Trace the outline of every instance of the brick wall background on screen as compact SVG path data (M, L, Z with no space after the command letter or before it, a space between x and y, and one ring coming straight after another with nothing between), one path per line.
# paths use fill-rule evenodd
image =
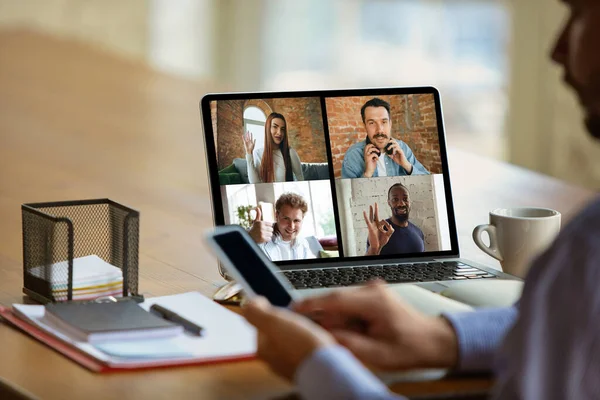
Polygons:
M432 173L442 173L442 168L440 154L434 96L429 94L377 96L391 104L392 137L404 141L412 150L418 160ZM363 104L374 96L358 96L360 97L327 98L326 102L328 125L331 143L334 174L335 178L341 178L342 161L346 152L351 145L365 139L366 131L361 117L360 110Z
M281 113L286 119L288 126L289 143L297 152L302 162L321 163L327 163L327 158L320 102L320 98L286 98L282 99L240 100L216 101L216 140L218 163L218 168L222 169L232 164L234 158L245 158L245 152L242 139L243 127L243 111L250 106L255 106L261 109L267 117L271 112ZM212 125L215 129L215 120Z
M379 209L379 219L386 219L391 217L391 210L387 203L387 194L390 187L395 183L401 183L407 187L410 193L411 207L409 220L423 231L425 239L425 251L440 251L441 242L435 198L433 175L417 175L419 176L346 179L336 181L339 208L344 240L344 250L346 255L365 255L368 232L362 211L369 213L369 206L377 202Z

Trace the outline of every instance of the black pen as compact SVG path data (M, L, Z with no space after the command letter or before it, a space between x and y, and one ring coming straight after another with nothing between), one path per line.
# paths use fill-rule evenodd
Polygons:
M164 319L180 325L188 332L197 336L202 336L203 327L200 326L184 318L178 314L164 307L157 304L155 304L150 307L150 312L155 314L159 316Z

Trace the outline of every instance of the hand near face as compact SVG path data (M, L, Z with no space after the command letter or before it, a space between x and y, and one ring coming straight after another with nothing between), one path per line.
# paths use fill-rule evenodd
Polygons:
M365 146L364 153L365 168L364 177L370 178L374 173L376 169L378 159L379 159L380 152L375 145L370 143Z
M393 370L413 368L450 368L456 365L458 358L458 345L456 335L450 323L440 317L433 317L422 314L403 302L381 282L371 282L365 286L352 290L338 290L324 296L304 300L293 307L296 312L306 315L319 314L319 323L330 332L339 343L345 346L361 361L371 366L385 370ZM352 321L360 321L359 325Z
M271 241L273 236L273 223L271 222L262 221L262 212L260 207L256 207L256 216L250 229L248 233L257 244L265 243Z
M391 143L390 147L393 151L392 155L390 156L394 162L406 170L408 174L412 173L412 164L408 160L405 154L401 148L396 140L393 139L389 142Z
M246 152L246 154L252 154L253 150L254 150L256 141L253 137L252 133L248 131L248 132L244 133L243 136L244 147Z
M270 305L266 299L258 297L245 305L242 309L243 316L258 329L258 337L257 356L268 364L272 371L288 380L292 380L298 368L314 351L326 346L335 344L335 340L331 334L307 318L301 315L288 310Z
M368 229L368 235L369 247L366 255L378 255L383 247L388 243L394 231L394 229L390 223L385 220L379 220L378 205L376 202L374 206L369 206L369 215L367 215L366 211L363 211L363 215Z

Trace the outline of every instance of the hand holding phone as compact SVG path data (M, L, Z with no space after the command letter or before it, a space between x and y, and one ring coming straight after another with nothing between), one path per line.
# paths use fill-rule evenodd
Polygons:
M388 155L393 155L394 151L394 139L390 139L390 142L385 146L385 150Z
M294 299L292 286L283 276L277 273L276 267L266 256L244 229L236 225L218 226L206 235L207 242L227 271L243 288L248 297L263 296L272 304L281 307L288 307Z

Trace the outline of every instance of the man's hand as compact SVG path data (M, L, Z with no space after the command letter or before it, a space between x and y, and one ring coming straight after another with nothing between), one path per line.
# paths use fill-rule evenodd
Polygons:
M321 325L332 333L339 343L345 346L364 363L379 369L392 370L415 368L452 368L458 363L458 344L455 332L450 323L441 317L431 317L420 313L403 302L381 282L371 282L366 286L352 290L339 290L318 298L309 298L293 306L296 311L305 315L317 314Z
M331 334L307 318L286 309L271 306L266 299L259 297L246 304L242 309L243 316L258 329L258 344L257 353L258 357L267 363L273 372L287 379L292 380L299 366L315 351L322 347L335 344L335 340Z
M363 157L364 155L365 166L364 177L370 178L374 173L376 169L378 158L379 160L380 150L374 145L370 143L365 146Z
M369 247L367 251L367 255L379 255L381 250L388 242L394 232L394 229L390 223L385 220L379 220L378 205L376 202L374 206L369 206L369 216L367 216L366 211L363 211L363 215L368 229L368 235Z
M406 156L396 140L392 139L390 141L391 145L390 147L393 151L391 156L392 160L400 166L410 175L412 172L413 166L408 160Z
M255 147L256 141L253 137L252 133L248 131L248 132L244 133L243 136L243 141L246 154L252 154L253 151Z
M248 233L257 244L265 243L271 241L273 236L273 222L268 222L262 221L262 212L260 207L256 207L256 216L250 229Z

